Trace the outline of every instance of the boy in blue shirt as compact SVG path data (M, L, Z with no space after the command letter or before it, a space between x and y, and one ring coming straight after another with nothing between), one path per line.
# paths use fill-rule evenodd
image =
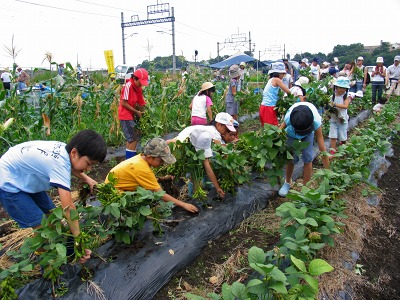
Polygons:
M102 136L92 130L83 130L75 135L68 144L56 141L31 141L19 144L9 149L0 159L0 202L10 216L18 223L21 228L36 228L40 227L43 216L56 207L46 192L53 187L58 189L61 205L69 219L71 209L76 209L71 196L71 173L85 182L92 188L97 182L84 173L89 170L95 164L104 160L107 153L107 147ZM80 231L78 220L68 222L71 232L75 236L79 235ZM81 258L81 262L85 262L90 256L90 250L86 250L86 256Z
M290 147L295 140L299 140L309 143L307 147L302 150L302 159L304 164L303 179L304 186L310 179L312 174L312 163L314 156L313 144L314 140L314 131L316 136L319 149L322 152L326 152L322 130L322 122L321 117L314 105L308 102L298 102L291 106L288 110L284 118L284 122L281 124L280 129L285 129L287 133L287 145ZM285 197L288 193L290 189L292 181L292 176L295 164L299 161L299 157L297 155L293 155L294 159L286 164L286 174L285 182L278 193L281 197ZM327 155L322 156L323 164L325 168L329 168L329 159Z

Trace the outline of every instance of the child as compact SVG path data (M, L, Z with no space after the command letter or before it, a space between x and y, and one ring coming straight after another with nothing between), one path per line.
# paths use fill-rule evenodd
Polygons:
M198 127L191 132L189 137L190 141L197 151L204 150L205 160L204 159L203 164L206 174L209 179L213 184L218 194L221 198L225 198L225 193L220 186L217 178L210 164L210 159L214 156L212 151L211 146L213 139L212 135L206 130L204 130L204 127ZM226 143L233 141L236 136L235 134L231 134L227 132L223 137Z
M380 97L378 100L378 104L376 104L373 108L373 112L379 114L384 107L388 99L385 97Z
M23 228L33 227L38 229L44 215L49 213L55 206L46 191L54 187L58 189L61 205L68 218L71 210L76 210L71 195L71 173L85 182L92 188L97 182L85 174L93 165L103 161L107 153L107 147L102 136L91 130L83 130L75 135L68 144L56 141L29 141L10 148L0 159L0 202L11 217ZM79 221L68 221L72 235L77 236L80 232ZM83 257L82 263L90 257L90 251L86 251L87 256Z
M276 62L278 63L273 63L271 69L268 73L270 77L263 91L263 99L260 108L259 113L261 125L264 126L265 123L274 125L278 126L278 121L276 112L275 107L279 98L278 93L280 88L281 89L288 94L290 94L290 90L285 86L282 80L286 73L285 65L280 62Z
M139 68L134 72L132 76L124 86L121 91L120 102L118 109L118 115L123 133L126 140L126 159L130 158L136 155L136 150L137 144L140 138L140 132L136 128L135 115L140 118L143 113L141 109L137 109L137 105L141 106L142 109L146 103L143 96L142 86L148 86L148 73L144 68Z
M230 83L228 89L228 91L225 98L226 104L226 112L229 114L236 120L238 119L239 102L235 100L235 96L238 90L239 81L241 74L239 66L235 64L236 65L232 65L229 69Z
M330 153L333 154L336 152L336 143L338 138L340 144L344 144L346 142L347 138L348 118L347 109L352 99L348 94L348 90L350 87L350 81L347 77L339 76L334 82L334 94L330 102L330 106L335 109L330 114L330 129L329 133L330 143Z
M292 75L290 74L289 69L289 65L288 63L284 63L286 72L285 76L282 79L282 81L286 87L290 89L292 87L293 81Z
M190 135L192 131L199 127L209 132L213 138L214 142L220 144L225 144L225 140L222 138L225 134L230 132L237 133L234 124L234 120L232 116L225 112L222 112L217 114L215 118L206 125L199 125L191 126L187 127L180 132L177 137L167 141L167 143L174 142L178 140L182 142L186 140Z
M304 186L310 179L312 174L312 162L314 158L314 150L313 146L314 136L314 131L316 136L319 149L322 153L326 151L322 131L322 120L315 106L308 102L299 102L292 105L288 110L284 118L284 122L281 124L280 129L286 129L287 137L287 145L289 146L296 140L300 140L304 142L308 142L308 147L302 150L302 159L304 164L303 179ZM286 165L286 174L285 182L278 193L281 197L285 197L288 193L290 189L292 181L292 177L294 166L299 160L297 155L293 154L293 161L289 161ZM329 160L327 156L323 156L322 159L324 167L329 169Z
M305 85L309 83L309 79L307 77L303 76L301 76L294 84L292 88L290 90L291 94L298 98L297 99L296 102L302 102L306 101L306 90L301 86L304 85Z
M117 179L116 188L123 191L135 191L139 185L145 189L157 192L162 190L154 173L151 168L156 168L165 163L168 164L172 164L176 162L175 157L170 152L170 150L166 142L160 138L153 138L144 146L142 154L123 161L113 168L111 169L110 173L114 173ZM161 200L172 202L176 205L181 207L186 210L193 213L198 212L198 208L191 204L179 200L165 193ZM108 174L105 182L108 183Z
M202 125L207 124L207 114L210 121L212 119L212 112L211 107L213 104L211 99L212 95L215 91L215 86L210 82L206 82L202 84L201 90L198 93L192 100L191 104L188 106L191 110L191 125Z

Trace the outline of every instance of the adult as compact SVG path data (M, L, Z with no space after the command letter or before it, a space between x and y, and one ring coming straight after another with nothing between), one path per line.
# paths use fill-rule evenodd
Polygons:
M288 59L287 60L286 58L282 60L284 64L287 64L288 65L288 69L289 69L288 73L292 76L293 80L295 80L294 75L294 69L293 71L294 67L293 66Z
M320 71L320 79L322 79L326 78L329 73L329 68L330 64L326 61L325 60L322 64Z
M18 85L18 90L21 91L22 91L27 88L27 87L29 80L29 75L20 67L17 68L18 75L17 79Z
M371 74L372 94L372 105L375 105L377 97L378 97L378 99L382 97L383 92L383 88L385 84L386 74L386 68L387 67L383 66L383 61L384 63L383 57L377 57L376 64ZM364 82L365 84L365 80L364 78Z
M135 116L139 118L143 115L143 108L146 104L143 94L142 86L148 86L148 72L143 68L139 68L134 72L129 80L123 87L121 91L120 101L118 109L118 115L123 133L126 140L126 159L130 158L136 155L136 148L140 138L140 133L136 127Z
M351 79L355 80L355 85L354 85L350 88L350 92L354 92L363 91L364 73L364 67L363 63L364 59L362 56L359 56L356 61L356 64L352 73L353 74L353 78ZM361 75L357 75L358 74L359 74Z
M387 68L386 74L387 78L387 82L389 86L389 90L387 91L388 99L389 100L391 95L394 93L396 96L400 96L400 64L399 66L400 60L400 55L398 55L394 57L394 63Z
M239 80L238 91L241 91L244 86L244 80L246 73L246 69L245 71L246 66L245 62L241 62L239 65L240 71L239 69L240 73L240 77Z
M78 62L76 70L77 74L77 79L79 83L82 79L83 77L83 72L80 64Z
M59 76L63 76L64 74L64 63L60 63L58 66L58 74Z
M240 102L235 99L235 96L238 90L240 75L241 77L240 69L238 65L234 64L229 69L230 82L228 87L228 91L225 97L226 107L226 112L229 114L236 120L238 119L239 103Z
M305 69L309 66L308 61L308 59L307 58L303 58L299 63L299 68L300 70Z
M182 67L181 70L181 81L182 83L185 82L185 81L189 75L188 74L187 69L186 67Z
M319 59L317 58L313 58L312 62L310 66L310 72L314 79L314 81L319 81L320 79L320 70Z
M1 78L3 85L4 90L6 90L8 95L10 94L11 84L11 80L12 76L8 68L5 68L4 72L1 74Z

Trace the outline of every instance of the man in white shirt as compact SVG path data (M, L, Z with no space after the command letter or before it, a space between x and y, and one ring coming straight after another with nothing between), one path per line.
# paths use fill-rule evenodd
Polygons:
M397 96L400 96L400 64L399 66L400 60L400 55L396 55L394 59L394 64L390 65L387 69L386 71L387 81L389 88L387 92L386 92L388 96L388 101L393 93Z
M11 85L11 81L12 75L10 73L8 68L5 68L5 70L1 75L1 79L3 84L4 90L6 90L8 96L10 93Z

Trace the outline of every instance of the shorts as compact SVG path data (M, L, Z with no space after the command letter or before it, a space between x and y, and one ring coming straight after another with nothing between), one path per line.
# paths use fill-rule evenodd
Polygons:
M26 228L39 226L41 224L43 216L50 213L51 210L55 208L54 204L46 192L32 193L21 192L13 193L7 192L0 189L0 202L3 206L11 218L15 220L21 228Z
M302 151L302 159L303 163L309 163L313 161L314 157L314 144L313 146L314 138L314 132L313 132L302 139L300 140L303 142L308 142L308 146L304 149ZM290 147L294 141L298 141L298 139L293 138L289 136L288 135L287 144ZM297 156L292 150L291 153L293 156L293 164L296 164L299 160L298 154Z
M203 125L207 124L207 120L206 118L202 118L197 116L192 116L191 119L191 125Z
M238 115L239 107L239 102L234 101L232 102L226 102L226 112L232 116L234 115Z
M140 137L140 132L135 128L136 126L136 122L133 120L120 120L120 124L125 138L128 143L130 143L134 141L139 141Z
M329 138L333 139L337 139L340 141L338 142L347 141L347 133L348 123L343 123L335 122L331 121L330 124Z
M269 124L278 126L277 111L276 113L275 106L267 106L261 105L259 110L259 114L261 125L264 126L264 124Z

